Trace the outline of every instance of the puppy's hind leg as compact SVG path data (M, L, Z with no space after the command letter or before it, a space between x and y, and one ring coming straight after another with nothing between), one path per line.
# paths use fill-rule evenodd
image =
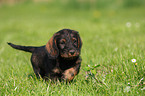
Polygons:
M32 54L31 59L32 66L35 74L37 78L40 78L41 77L40 70L39 65L38 67L39 63L37 60L36 56Z

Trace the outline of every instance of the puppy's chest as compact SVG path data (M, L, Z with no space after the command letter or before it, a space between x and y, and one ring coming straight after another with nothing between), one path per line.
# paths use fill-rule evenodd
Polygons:
M74 62L70 61L70 62L66 60L62 61L58 61L57 60L56 65L52 70L52 72L57 73L57 74L62 73L66 70L74 66L75 66L75 62L73 61Z

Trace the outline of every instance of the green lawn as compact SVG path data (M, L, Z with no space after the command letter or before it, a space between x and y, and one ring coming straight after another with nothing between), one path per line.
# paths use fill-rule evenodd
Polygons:
M69 8L69 6L65 7L56 4L36 3L25 3L23 4L19 4L12 6L1 6L0 9L0 92L1 96L6 95L12 96L13 95L23 95L27 96L30 95L39 96L43 95L47 96L51 95L60 96L60 95L65 96L94 96L101 95L99 96L107 95L114 96L128 95L143 96L145 93L145 57L144 59L145 51L145 7L121 8L89 9ZM42 80L37 79L34 74L30 61L31 54L20 51L15 50L10 47L5 43L10 42L17 44L26 45L32 45L36 46L45 45L52 35L59 30L64 28L68 28L73 29L79 31L81 37L83 42L82 51L81 55L83 60L80 73L76 76L73 82L69 84L61 83L56 83L46 82ZM96 64L100 65L97 69L97 73L95 77L99 80L105 84L100 83L96 81L90 77L86 80L86 73L84 69L89 65L92 66ZM132 63L130 59L136 59L136 63Z

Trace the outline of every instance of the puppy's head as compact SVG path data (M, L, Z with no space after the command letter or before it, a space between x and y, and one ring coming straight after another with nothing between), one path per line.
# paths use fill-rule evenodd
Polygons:
M59 56L65 59L71 59L79 56L81 51L82 42L78 32L73 30L68 29L64 29L62 30L61 30L53 35L54 36L50 39L46 45L46 49L48 53L51 56L49 57L56 58Z

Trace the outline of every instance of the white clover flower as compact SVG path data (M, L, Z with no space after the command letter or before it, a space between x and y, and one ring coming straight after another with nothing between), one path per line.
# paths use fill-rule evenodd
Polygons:
M87 66L90 67L90 65Z
M131 27L131 23L129 22L127 22L126 25L128 28Z
M124 92L129 92L131 87L129 86L127 86L124 90Z
M119 50L118 49L117 46L114 50L115 52Z
M130 48L130 44L128 44L129 49Z
M136 59L134 59L130 60L134 63L136 62Z

